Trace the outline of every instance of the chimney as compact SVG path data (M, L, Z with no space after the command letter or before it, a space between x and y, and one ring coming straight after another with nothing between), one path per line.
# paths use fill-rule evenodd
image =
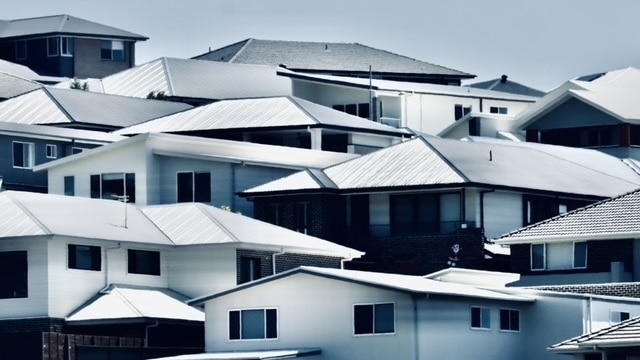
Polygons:
M501 78L500 82L502 83L506 83L507 79L508 76L503 74L501 77Z

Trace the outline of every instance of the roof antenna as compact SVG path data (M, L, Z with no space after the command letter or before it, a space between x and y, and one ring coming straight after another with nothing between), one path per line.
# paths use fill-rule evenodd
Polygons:
M129 196L125 194L126 195L111 195L118 201L120 201L124 203L124 228L128 228L127 219L128 221L127 210L127 205L129 198Z
M492 161L492 152L493 151L489 150L489 161Z

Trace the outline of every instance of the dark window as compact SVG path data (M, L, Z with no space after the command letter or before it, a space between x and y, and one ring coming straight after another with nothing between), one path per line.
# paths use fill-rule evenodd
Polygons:
M103 40L101 43L101 60L125 61L124 46L124 41L108 40Z
M573 268L586 268L587 258L587 242L576 242L572 245L574 246L573 253Z
M505 107L501 107L491 106L490 109L490 113L499 114L506 114L508 113L508 109Z
M610 323L612 324L616 324L629 319L630 318L630 314L629 312L615 311L610 311Z
M519 316L520 314L518 310L506 309L500 309L500 330L507 331L520 331L520 321Z
M129 249L128 252L128 272L134 274L156 275L160 275L160 253L156 251L135 250Z
M358 105L358 116L362 118L367 118L368 120L370 113L370 107L369 103L361 103L359 104Z
M277 338L277 309L255 309L253 310L234 310L229 312L229 340L245 340L268 339L273 339Z
M468 123L468 127L469 135L472 136L480 136L480 119L475 117L470 119Z
M49 158L57 158L57 145L53 144L47 144L46 147L46 157Z
M27 58L27 41L23 40L19 40L15 42L16 50L16 60L23 60Z
M68 244L68 267L71 269L75 269L99 271L101 270L101 248L98 246L91 246Z
M0 252L0 298L6 299L11 298L26 298L28 295L28 266L27 251L8 251L6 252Z
M590 202L586 201L543 196L527 195L523 197L525 209L524 210L524 214L523 225L528 225L542 221L558 215L565 212L571 211L589 204Z
M380 303L378 304L374 304L354 305L354 334L358 335L371 334L376 334L395 333L395 318L394 303Z
M179 172L177 175L177 203L186 202L194 202L211 203L211 176L209 172Z
M47 54L49 57L58 56L59 54L59 37L50 37L48 38L47 39Z
M471 307L471 327L478 329L491 329L490 318L490 309L481 307Z
M296 226L295 230L302 233L307 234L309 229L309 225L311 221L310 204L307 202L300 202L296 204Z
M75 180L74 176L65 176L64 179L64 195L71 196L75 196Z
M13 142L13 167L18 168L24 168L28 169L34 166L34 143L17 142Z
M441 231L441 225L448 225L446 224L441 224L440 201L440 194L413 194L411 195L395 195L391 196L390 201L391 231L393 235L409 234L416 233L437 233Z
M130 203L135 203L135 173L107 173L103 174L90 176L90 194L91 198L97 198L119 200L121 201L126 198L126 201Z
M239 283L244 283L255 280L259 279L261 276L261 265L260 258L253 257L249 257L241 256L240 259L240 276Z
M464 106L460 104L455 104L454 107L454 120L458 120L466 115L471 112L471 106Z
M543 242L542 244L530 244L531 252L531 270L543 270L547 267L545 266L546 250L546 246Z
M337 104L332 106L333 109L363 118L369 118L370 114L370 107L369 103L355 103L353 104Z
M66 56L73 56L74 50L74 43L73 38L69 37L61 37L61 47L60 51L61 55Z
M282 208L282 204L276 203L272 204L268 204L267 218L267 222L271 224L277 225L281 225L281 223L283 219Z

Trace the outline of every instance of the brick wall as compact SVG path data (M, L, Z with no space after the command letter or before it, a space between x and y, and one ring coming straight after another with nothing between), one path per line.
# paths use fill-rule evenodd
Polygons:
M310 266L334 268L340 268L341 264L341 258L308 254L292 253L286 253L276 256L276 273L282 272L302 266ZM273 274L273 255L277 252L269 251L262 251L243 249L236 249L236 277L237 283L240 283L240 257L251 257L260 259L260 277L265 277Z
M573 285L542 286L532 288L540 290L545 290L559 292L563 292L583 294L629 297L636 298L640 298L640 283L611 283L607 284L595 284Z

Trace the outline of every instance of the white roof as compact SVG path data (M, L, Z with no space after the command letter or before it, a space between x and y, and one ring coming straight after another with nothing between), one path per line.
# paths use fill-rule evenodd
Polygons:
M257 360L280 359L285 359L303 357L322 353L320 349L310 348L308 349L293 349L271 350L240 351L228 352L216 352L197 354L182 355L152 359L149 360Z
M448 268L426 275L425 278L446 282L450 282L462 284L497 287L504 287L508 284L520 280L520 275L516 273L511 273L487 271L459 268Z
M204 322L204 312L188 305L183 301L187 298L167 289L145 288L115 285L103 292L99 293L97 297L74 312L65 319L68 323L134 319L142 318L179 320Z
M20 136L33 138L52 139L59 141L77 142L95 144L105 144L127 139L127 137L106 132L68 128L44 125L25 124L5 122L0 121L0 134L9 134L15 136Z

